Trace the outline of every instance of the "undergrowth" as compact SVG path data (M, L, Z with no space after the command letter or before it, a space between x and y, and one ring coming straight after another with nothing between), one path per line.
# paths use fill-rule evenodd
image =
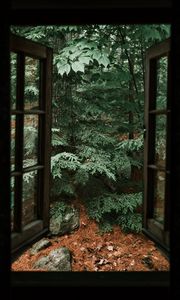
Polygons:
M142 215L137 212L138 208L142 205L142 193L141 193L120 194L122 195L114 194L104 194L99 197L95 197L85 202L85 203L89 217L96 220L100 228L100 232L108 232L112 230L114 224L119 225L123 231L128 232L140 232L142 228Z

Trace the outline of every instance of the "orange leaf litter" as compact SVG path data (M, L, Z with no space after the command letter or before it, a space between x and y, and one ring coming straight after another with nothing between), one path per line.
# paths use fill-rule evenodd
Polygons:
M12 264L11 271L49 271L47 270L37 269L33 268L33 264L42 256L47 256L49 252L59 247L64 246L70 250L72 257L72 271L169 271L170 266L168 260L159 249L158 250L155 244L142 234L129 234L123 233L118 226L114 227L113 232L100 235L99 232L98 226L95 221L88 218L84 205L77 199L73 205L80 211L80 227L71 234L58 237L48 238L52 243L52 245L34 255L30 255L30 248L21 254Z

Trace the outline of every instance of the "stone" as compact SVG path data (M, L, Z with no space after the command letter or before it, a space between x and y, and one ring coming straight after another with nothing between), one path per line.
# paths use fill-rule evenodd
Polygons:
M31 255L37 254L38 252L52 245L52 244L48 239L44 238L34 244L31 249L30 252Z
M51 271L72 271L71 268L71 257L69 249L65 247L61 247L51 251L48 256L40 258L34 265L35 268L46 269L44 270Z
M79 227L79 222L80 224L79 217L79 213L77 209L71 207L70 206L68 211L64 213L64 215L61 214L58 216L51 215L53 216L50 219L50 233L53 235L63 235L67 233L71 233L71 232Z

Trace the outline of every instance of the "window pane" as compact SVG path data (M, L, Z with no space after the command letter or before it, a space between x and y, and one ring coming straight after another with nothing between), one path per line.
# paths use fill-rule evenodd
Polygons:
M16 109L16 78L17 74L16 76L17 66L17 54L12 52L10 54L10 74L11 90L10 96L11 98L11 109Z
M14 229L14 194L15 178L13 177L11 177L11 204L10 202L11 208L11 231L15 230Z
M34 59L29 57L26 57L25 60L25 102L24 104L25 110L34 109L38 109L39 107L39 79L40 81L39 74L39 60Z
M155 177L155 182L154 199L154 214L153 218L156 220L161 223L164 223L164 212L165 194L165 172L157 171Z
M38 131L39 119L38 115L24 115L24 152L23 167L31 166L37 163L38 161Z
M156 118L156 122L155 141L155 164L162 167L165 167L166 159L166 125L167 119L166 115L157 115Z
M16 128L16 116L12 115L14 116L11 116L11 170L14 170L15 168L15 144Z
M37 219L37 171L30 171L32 172L24 173L23 176L23 194L22 213L22 226L24 226L33 221Z
M167 76L168 72L167 71L168 61L167 57L162 57L158 60L157 65L157 92L156 105L156 109L166 109L167 105Z

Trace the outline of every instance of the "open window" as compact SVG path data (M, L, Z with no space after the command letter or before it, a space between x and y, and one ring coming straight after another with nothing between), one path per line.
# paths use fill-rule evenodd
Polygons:
M16 251L20 247L48 231L49 221L49 194L50 160L51 94L52 59L52 50L49 48L21 37L11 35L10 47L11 73L11 219L12 241L12 251ZM144 185L145 190L144 195L144 232L151 238L168 250L169 248L169 217L170 209L169 205L170 173L170 66L170 39L165 41L148 49L146 56L146 88L145 111L145 126L146 130L145 143L144 172L145 176Z
M52 57L52 49L39 44L11 34L10 41L11 87L11 216L12 246L12 252L16 251L19 247L43 234L48 230L49 220L49 184L50 162L50 131L51 109L51 89Z
M169 234L170 222L169 218L170 212L170 121L171 109L170 105L171 99L171 77L170 73L171 69L170 60L170 39L168 39L163 42L148 49L146 55L146 84L145 113L145 147L144 170L145 177L144 184L144 232L151 238L158 243L169 252Z

